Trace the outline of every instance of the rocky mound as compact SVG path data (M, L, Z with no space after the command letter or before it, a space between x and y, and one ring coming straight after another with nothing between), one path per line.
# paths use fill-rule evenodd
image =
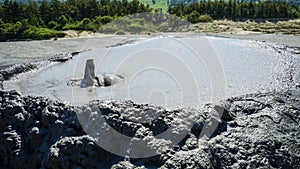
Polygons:
M175 122L180 119L175 116L185 111L193 115L194 121L192 128L188 132L186 137L176 145L166 149L161 149L161 154L153 157L145 158L131 158L118 156L107 151L96 144L98 140L86 134L81 126L75 111L78 107L40 97L23 96L14 91L6 92L0 90L0 168L106 168L239 168L300 168L300 133L299 129L300 119L300 99L289 92L273 92L247 95L228 99L217 105L207 105L202 109L168 110L151 105L142 105L131 102L93 102L85 108L92 110L96 108L96 112L101 112L101 116L118 132L131 137L153 138L166 130ZM148 112L157 118L153 121L134 117L135 112ZM215 130L202 133L209 125L205 124L212 124L216 126ZM220 118L217 114L220 110L224 110ZM92 118L86 118L90 121L97 120ZM123 114L129 112L128 117Z

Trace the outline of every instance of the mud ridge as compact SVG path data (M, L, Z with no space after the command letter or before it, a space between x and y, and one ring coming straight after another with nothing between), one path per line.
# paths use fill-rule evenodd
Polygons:
M192 114L195 121L185 137L179 144L167 149L162 149L160 155L148 158L132 159L115 155L98 146L95 139L87 135L81 126L76 114L78 107L43 97L24 96L14 91L0 91L0 168L126 168L300 168L300 162L300 136L299 126L300 122L300 96L294 96L288 91L250 94L238 97L230 98L216 105L208 104L204 108L190 109L168 110L158 106L146 104L142 105L129 101L98 101L92 102L85 108L96 109L111 127L120 133L132 137L144 137L157 135L165 131L172 123L177 121L176 115L182 112ZM216 128L208 137L201 137L201 133L206 127L206 122L215 118ZM139 122L138 117L129 119L138 112L149 112L156 120ZM224 111L217 116L220 110Z

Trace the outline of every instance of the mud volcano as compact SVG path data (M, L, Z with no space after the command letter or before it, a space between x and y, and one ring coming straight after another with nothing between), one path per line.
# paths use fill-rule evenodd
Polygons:
M187 35L183 37L171 36L162 36L150 38L140 42L105 48L100 48L81 53L67 62L56 64L36 73L15 81L6 81L5 85L7 90L13 89L27 95L46 96L52 99L66 101L76 104L86 104L92 100L103 100L107 99L120 100L131 100L137 103L151 103L170 108L193 107L239 95L264 91L289 89L292 82L297 81L294 76L295 72L299 71L299 59L283 46L267 43L252 41ZM86 68L86 61L93 58L95 74L90 76L86 71L93 71ZM80 87L81 80L90 78L87 82L96 87ZM218 62L210 61L211 56L216 57ZM208 48L213 49L210 53L205 53ZM223 95L215 95L221 91ZM222 86L217 80L223 81ZM98 82L93 79L98 77Z
M299 126L300 122L299 55L291 52L292 48L267 43L208 37L215 50L214 53L201 53L201 50L206 48L207 42L203 37L186 36L182 37L153 37L139 43L106 48L101 48L80 54L62 63L46 63L46 67L39 63L31 63L29 67L17 65L0 68L0 78L6 91L0 90L0 168L43 168L47 169L88 168L189 168L300 168L300 136ZM217 55L222 66L226 83L224 99L211 100L213 94L211 86L214 82L210 77L206 70L216 70L200 63L207 63L206 54ZM131 139L131 143L114 146L122 141L113 137L104 137L95 132L103 127L110 127L115 131ZM141 156L149 151L160 152L155 156L134 159L131 152ZM177 144L171 144L172 138L183 130L185 135ZM120 149L125 147L125 157L107 149L109 147ZM140 147L133 147L135 140L148 140ZM159 137L171 128L170 139ZM153 68L153 66L169 68L169 72ZM99 146L99 141L104 141L107 146L103 147ZM187 121L181 114L187 115L191 120ZM192 81L187 77L192 74L195 79ZM185 65L190 69L185 69L178 65ZM199 92L192 90L196 86ZM99 125L99 119L105 121ZM204 60L199 63L199 57ZM136 53L137 48L142 50ZM136 69L141 70L137 74Z
M92 59L88 59L86 62L85 68L84 75L83 79L72 79L68 81L67 85L72 87L79 86L82 88L93 87L106 87L111 86L120 82L124 79L121 75L111 74L100 74L96 76L95 75L95 69L94 60Z

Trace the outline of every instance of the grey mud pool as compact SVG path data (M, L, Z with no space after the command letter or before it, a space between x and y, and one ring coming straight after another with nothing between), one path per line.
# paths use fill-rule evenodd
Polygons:
M125 44L106 47L104 46L95 47L91 50L79 54L67 62L52 64L36 71L24 74L5 82L4 85L6 90L16 90L26 95L46 96L56 100L65 101L75 104L86 104L93 100L131 100L137 103L150 103L173 109L183 107L197 107L203 104L215 102L227 98L256 92L287 89L299 81L299 58L287 51L281 46L272 43L217 37L193 35L183 37L167 35L151 37ZM85 64L88 59L94 59L96 75L111 73L120 75L125 78L119 83L109 87L90 87L82 88L78 86L67 86L68 81L72 79L81 79L84 75ZM87 40L86 43L82 44L83 48L89 48Z

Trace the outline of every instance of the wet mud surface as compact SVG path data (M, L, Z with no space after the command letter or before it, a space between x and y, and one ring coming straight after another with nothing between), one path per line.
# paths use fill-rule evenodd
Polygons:
M252 42L255 49L271 52L276 59L274 63L278 63L275 68L279 70L274 79L280 76L279 83L271 84L263 78L255 80L261 80L272 87L267 91L250 90L231 96L232 92L219 102L200 104L193 107L169 109L165 107L147 103L144 104L126 100L107 100L89 101L84 105L74 105L62 99L40 96L29 95L30 93L21 94L11 88L7 91L0 90L0 168L119 168L274 168L300 168L300 111L300 99L299 46L290 47L283 45L277 45ZM12 62L5 60L0 68L0 84L5 90L7 82L18 82L27 76L33 77L37 74L65 64L71 65L81 55L88 55L90 52L83 52L71 59L59 58L64 60L63 64L49 61L55 55L48 51L52 55L44 58L36 57L39 61L34 62L20 63L20 60ZM125 145L127 153L139 153L141 157L146 150L160 152L156 156L145 158L132 158L119 156L98 145L100 140L110 139L94 136L89 129L93 132L97 131L94 126L105 124L98 122L100 118L117 132L134 140L136 138L148 140L147 144L139 149L133 149L132 145ZM189 121L190 127L185 128L185 137L177 144L167 145L164 140L156 137L163 133L173 126L187 125L179 114L184 114L193 118ZM120 43L102 44L101 48L121 48L125 45L135 45L134 41L121 38ZM63 51L65 52L80 51L74 43L74 50ZM78 110L88 110L84 115L78 114ZM239 66L232 69L227 69L228 73L238 70ZM174 128L173 133L180 133L180 129ZM245 84L245 81L240 81L234 85ZM99 48L93 40L94 49ZM219 45L226 42L218 41ZM269 64L260 64L267 67ZM237 59L234 55L231 59ZM258 63L264 59L252 63ZM111 142L112 147L116 144ZM246 58L251 59L251 55ZM55 86L55 82L51 86Z
M222 90L223 96L218 96L217 100L221 100L229 97L258 92L272 90L279 90L288 89L299 82L299 78L297 75L300 71L299 48L254 41L198 36L161 35L154 37L150 37L145 40L122 40L115 45L108 47L99 47L89 51L85 51L73 57L72 59L66 58L58 59L66 61L65 63L59 63L46 68L25 78L21 78L16 81L8 81L4 84L7 90L17 90L26 95L45 96L58 100L65 101L76 104L86 104L90 100L101 99L132 100L138 103L153 103L167 108L192 107L196 106L200 103L205 104L213 101L213 94L214 90ZM67 85L70 80L75 79L79 79L83 77L85 64L87 59L91 59L95 60L95 76L100 76L104 74L116 74L124 77L124 81L111 87L95 88L83 88ZM211 49L212 53L206 53L207 48ZM215 56L214 60L206 56L211 55ZM222 80L224 84L217 82ZM182 69L175 69L178 67ZM220 84L224 86L219 87Z

